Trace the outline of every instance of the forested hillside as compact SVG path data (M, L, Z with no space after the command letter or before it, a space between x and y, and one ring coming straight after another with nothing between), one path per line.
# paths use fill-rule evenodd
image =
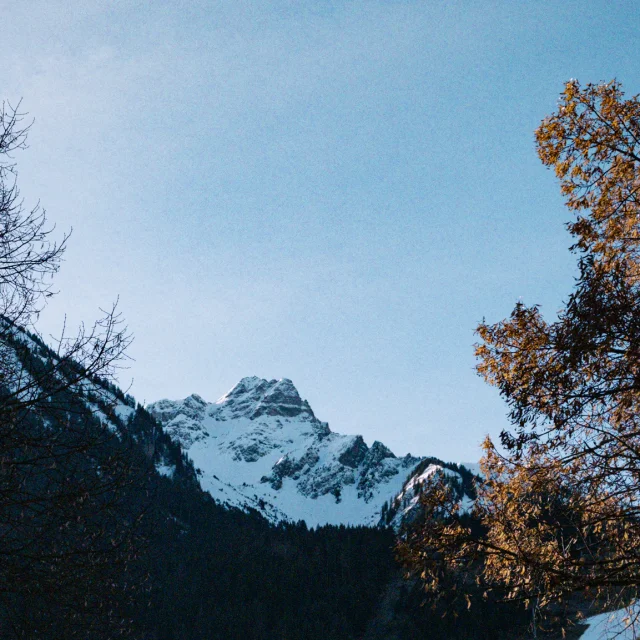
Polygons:
M273 525L258 513L221 506L200 488L193 465L150 414L116 386L94 375L89 380L73 361L63 361L36 336L8 326L3 335L4 354L13 353L21 374L42 389L52 380L46 396L34 390L34 405L25 408L20 424L30 437L24 452L33 451L33 446L56 447L42 465L42 458L28 462L29 474L20 478L31 497L38 495L37 507L25 504L31 518L20 525L21 541L27 541L31 551L5 546L5 575L16 577L10 585L6 578L0 618L4 637L28 638L127 637L161 640L216 638L254 638L347 639L384 637L413 638L428 629L432 638L491 638L496 629L511 633L515 621L493 605L469 613L458 599L433 599L426 607L422 590L415 582L405 583L394 557L395 534L391 528L328 526L310 530L304 523ZM82 385L75 380L74 373L82 376Z

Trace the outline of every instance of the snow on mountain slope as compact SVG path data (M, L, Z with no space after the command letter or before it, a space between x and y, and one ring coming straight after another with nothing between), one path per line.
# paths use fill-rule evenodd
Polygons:
M403 522L409 521L417 514L422 486L434 479L439 474L451 476L458 475L453 472L437 464L429 464L425 470L421 471L416 471L412 476L405 484L402 489L395 497L391 505L393 512L390 516L390 524L397 530Z
M440 478L452 488L462 512L470 512L473 507L476 496L475 482L481 479L465 465L454 463L446 463L436 458L427 457L421 460L403 486L401 491L384 507L381 520L382 524L391 525L397 532L404 525L410 525L421 514L421 505L420 498L426 486Z
M421 459L408 455L400 459L381 443L376 441L369 448L361 436L341 435L330 430L328 424L317 419L308 403L302 399L292 382L287 379L269 381L255 377L243 378L235 387L215 403L208 403L196 394L179 401L160 400L147 407L170 435L181 444L197 468L202 487L218 500L231 506L256 508L271 520L303 520L310 526L325 524L377 525L384 505L401 491L408 476Z
M628 608L593 616L585 620L588 627L579 640L633 640L640 637L640 606L636 604Z
M35 423L40 421L50 429L62 429L73 422L78 433L81 422L90 434L86 440L82 440L82 446L99 449L102 445L109 446L109 439L102 437L110 434L120 439L126 435L128 446L134 444L160 475L174 477L177 471L180 478L194 484L196 479L193 466L183 464L181 449L159 428L156 420L137 404L133 397L123 392L112 382L100 377L77 362L72 356L83 352L80 347L72 353L52 350L39 336L0 318L0 358L2 362L4 400L13 401L7 390L22 403L24 415L19 419L28 422L32 417ZM98 368L103 375L108 368ZM99 423L105 429L99 432Z

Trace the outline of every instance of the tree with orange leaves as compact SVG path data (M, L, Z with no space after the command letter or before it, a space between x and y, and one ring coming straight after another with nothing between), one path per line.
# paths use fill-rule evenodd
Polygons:
M444 486L435 486L426 494L427 514L419 527L406 534L399 550L408 567L419 571L430 589L437 589L442 571L468 571L487 586L501 585L507 597L545 605L574 592L634 592L640 585L640 101L639 97L625 98L619 82L584 86L573 80L567 82L556 112L544 120L536 132L538 154L544 165L554 168L573 219L567 226L575 241L572 250L578 257L579 275L575 287L555 322L545 321L538 307L518 303L509 318L495 324L483 323L476 329L481 341L476 347L478 373L499 390L508 405L512 431L502 433L500 450L487 438L482 466L486 478L479 488L473 516L480 528L475 531L461 519Z

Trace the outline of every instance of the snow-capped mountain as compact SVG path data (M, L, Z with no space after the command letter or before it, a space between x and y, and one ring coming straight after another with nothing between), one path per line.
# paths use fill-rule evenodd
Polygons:
M310 526L325 524L360 524L372 526L379 524L384 504L393 501L405 488L406 481L423 459L409 455L399 458L378 440L369 447L361 436L343 435L331 431L327 423L320 421L289 379L267 380L256 377L243 378L231 391L214 403L208 403L196 394L179 401L162 400L149 405L148 409L171 437L180 443L197 468L201 484L216 500L234 506L256 508L271 520L303 520Z
M13 327L5 328L0 348L5 369L14 367L11 378L18 386L14 392L27 400L38 399L45 373L70 395L64 402L74 402L115 434L130 432L161 475L173 477L180 465L180 476L196 481L195 466L201 487L222 504L259 511L272 522L304 520L310 526L325 524L359 524L374 526L382 522L389 524L389 513L399 514L390 523L397 527L417 505L419 486L426 480L427 474L411 482L416 469L421 472L424 459L407 455L400 459L379 441L368 446L361 436L342 435L332 432L327 423L320 421L289 379L266 381L257 377L245 378L215 403L208 403L196 394L179 401L162 400L149 406L149 412L136 407L136 402L112 384L83 374L78 380L74 363L63 361L37 337ZM179 464L182 451L186 452L194 466Z

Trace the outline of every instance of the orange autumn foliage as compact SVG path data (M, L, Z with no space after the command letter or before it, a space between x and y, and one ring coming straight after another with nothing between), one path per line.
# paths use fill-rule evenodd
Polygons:
M535 135L542 164L554 168L573 219L567 226L575 241L572 250L578 258L579 276L567 302L554 321L545 321L538 306L518 303L509 318L495 324L481 323L478 328L477 369L489 384L497 387L508 406L512 430L501 435L502 449L485 440L482 466L485 477L472 513L475 528L459 515L444 486L435 485L425 493L425 516L418 527L406 533L398 549L406 565L421 576L429 589L437 590L444 572L463 572L490 588L498 585L510 599L535 600L542 606L576 591L635 590L640 584L640 327L640 101L637 95L626 100L619 82L582 86L574 79L566 84L556 112L543 120Z

